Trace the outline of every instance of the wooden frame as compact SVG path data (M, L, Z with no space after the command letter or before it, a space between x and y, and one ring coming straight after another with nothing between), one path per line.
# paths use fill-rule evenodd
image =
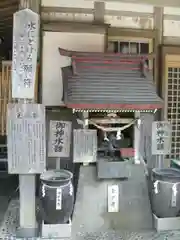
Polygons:
M117 41L115 40L120 41L127 41L134 42L141 41L145 43L148 43L149 45L149 53L152 53L153 51L153 39L142 37L144 38L139 37L135 37L119 36L108 36L108 41Z
M150 39L154 39L156 36L156 30L150 29L137 29L127 28L113 27L109 27L108 30L108 36L111 37L121 37L119 36L123 37L136 38L143 39L141 38Z
M173 1L165 0L158 0L160 1L152 0L121 0L121 2L129 3L140 4L144 4L156 6L156 5L164 7L166 6L171 7L179 7L179 0L171 0ZM114 0L117 2L119 2L119 0ZM104 2L109 1L107 0ZM89 1L91 0L86 0Z
M164 100L164 108L162 112L162 119L167 119L167 91L166 84L168 76L168 67L180 67L180 46L162 46L161 51L161 59L162 69L161 74L162 72L161 91L161 95Z
M80 32L88 33L92 33L105 34L106 30L108 26L107 24L97 24L89 23L75 22L59 21L55 21L47 22L49 21L44 21L42 25L42 31L60 32L77 32L82 33Z

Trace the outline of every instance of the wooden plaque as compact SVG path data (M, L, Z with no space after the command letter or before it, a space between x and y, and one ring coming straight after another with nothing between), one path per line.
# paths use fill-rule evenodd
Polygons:
M49 133L48 152L48 156L51 157L69 157L70 153L71 135L72 127L72 123L68 121L52 121L51 119L50 124Z
M165 121L157 121L152 123L152 154L159 155L165 155L170 153L171 149L171 125L169 122Z
M8 104L7 123L7 129L8 133L7 135L8 157L8 172L11 174L30 174L41 173L45 170L46 164L46 145L45 122L45 108L40 104Z
M96 162L97 150L97 132L96 130L84 129L75 129L73 132L73 136L74 140L73 144L74 148L73 154L74 152L73 161L76 162L82 162L86 163L91 162Z
M13 28L13 39L12 74L12 98L25 99L25 98L30 99L35 99L35 87L36 73L37 57L39 38L39 14L35 13L29 9L24 9L14 13Z

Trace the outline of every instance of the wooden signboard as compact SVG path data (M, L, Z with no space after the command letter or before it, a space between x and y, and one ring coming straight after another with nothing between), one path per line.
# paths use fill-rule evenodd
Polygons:
M46 164L46 146L45 123L45 108L40 104L8 104L7 123L7 129L8 133L7 137L8 153L8 172L11 174L35 174L41 173L45 170Z
M139 150L140 156L149 163L152 157L152 137L152 124L154 120L154 115L151 113L140 113L140 117L141 121L140 127Z
M73 155L74 153L73 160L75 162L81 162L83 163L96 162L97 152L97 132L96 130L84 129L75 129L73 132L74 137L73 135L74 140L73 143L74 148Z
M59 158L64 157L69 157L70 153L71 136L72 126L71 122L67 121L52 121L51 119L50 124L49 133L48 152L48 156L51 157L55 157Z
M109 185L108 188L108 212L119 212L119 189L118 185Z
M170 153L171 149L171 125L169 122L165 121L157 121L152 123L152 154L159 155L165 155Z
M13 31L13 42L12 77L12 98L25 99L35 99L35 86L36 74L37 56L39 36L39 15L33 12L29 9L25 9L20 11L19 11L14 14Z

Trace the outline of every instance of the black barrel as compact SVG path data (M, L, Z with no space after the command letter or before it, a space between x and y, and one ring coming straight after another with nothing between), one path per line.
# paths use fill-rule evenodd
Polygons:
M41 182L40 187L40 191L41 209L42 217L45 222L49 224L67 223L72 214L74 202L74 192L73 188L72 181L73 174L70 172L66 170L49 170L42 174L41 173L40 180Z
M179 216L180 212L180 171L176 169L172 168L166 168L162 169L154 168L152 171L152 184L151 201L153 213L158 217L162 218L169 217L174 217Z

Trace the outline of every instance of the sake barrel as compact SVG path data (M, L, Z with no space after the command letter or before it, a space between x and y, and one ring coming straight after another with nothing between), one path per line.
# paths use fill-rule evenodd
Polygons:
M153 213L158 217L162 218L173 217L179 216L180 210L180 171L176 169L172 168L165 168L161 169L155 168L152 171L152 182L151 201Z
M42 217L45 222L49 224L67 223L72 214L74 202L74 194L72 182L73 174L70 172L66 170L49 170L40 175L40 179L41 183L40 184L40 193L41 211Z

